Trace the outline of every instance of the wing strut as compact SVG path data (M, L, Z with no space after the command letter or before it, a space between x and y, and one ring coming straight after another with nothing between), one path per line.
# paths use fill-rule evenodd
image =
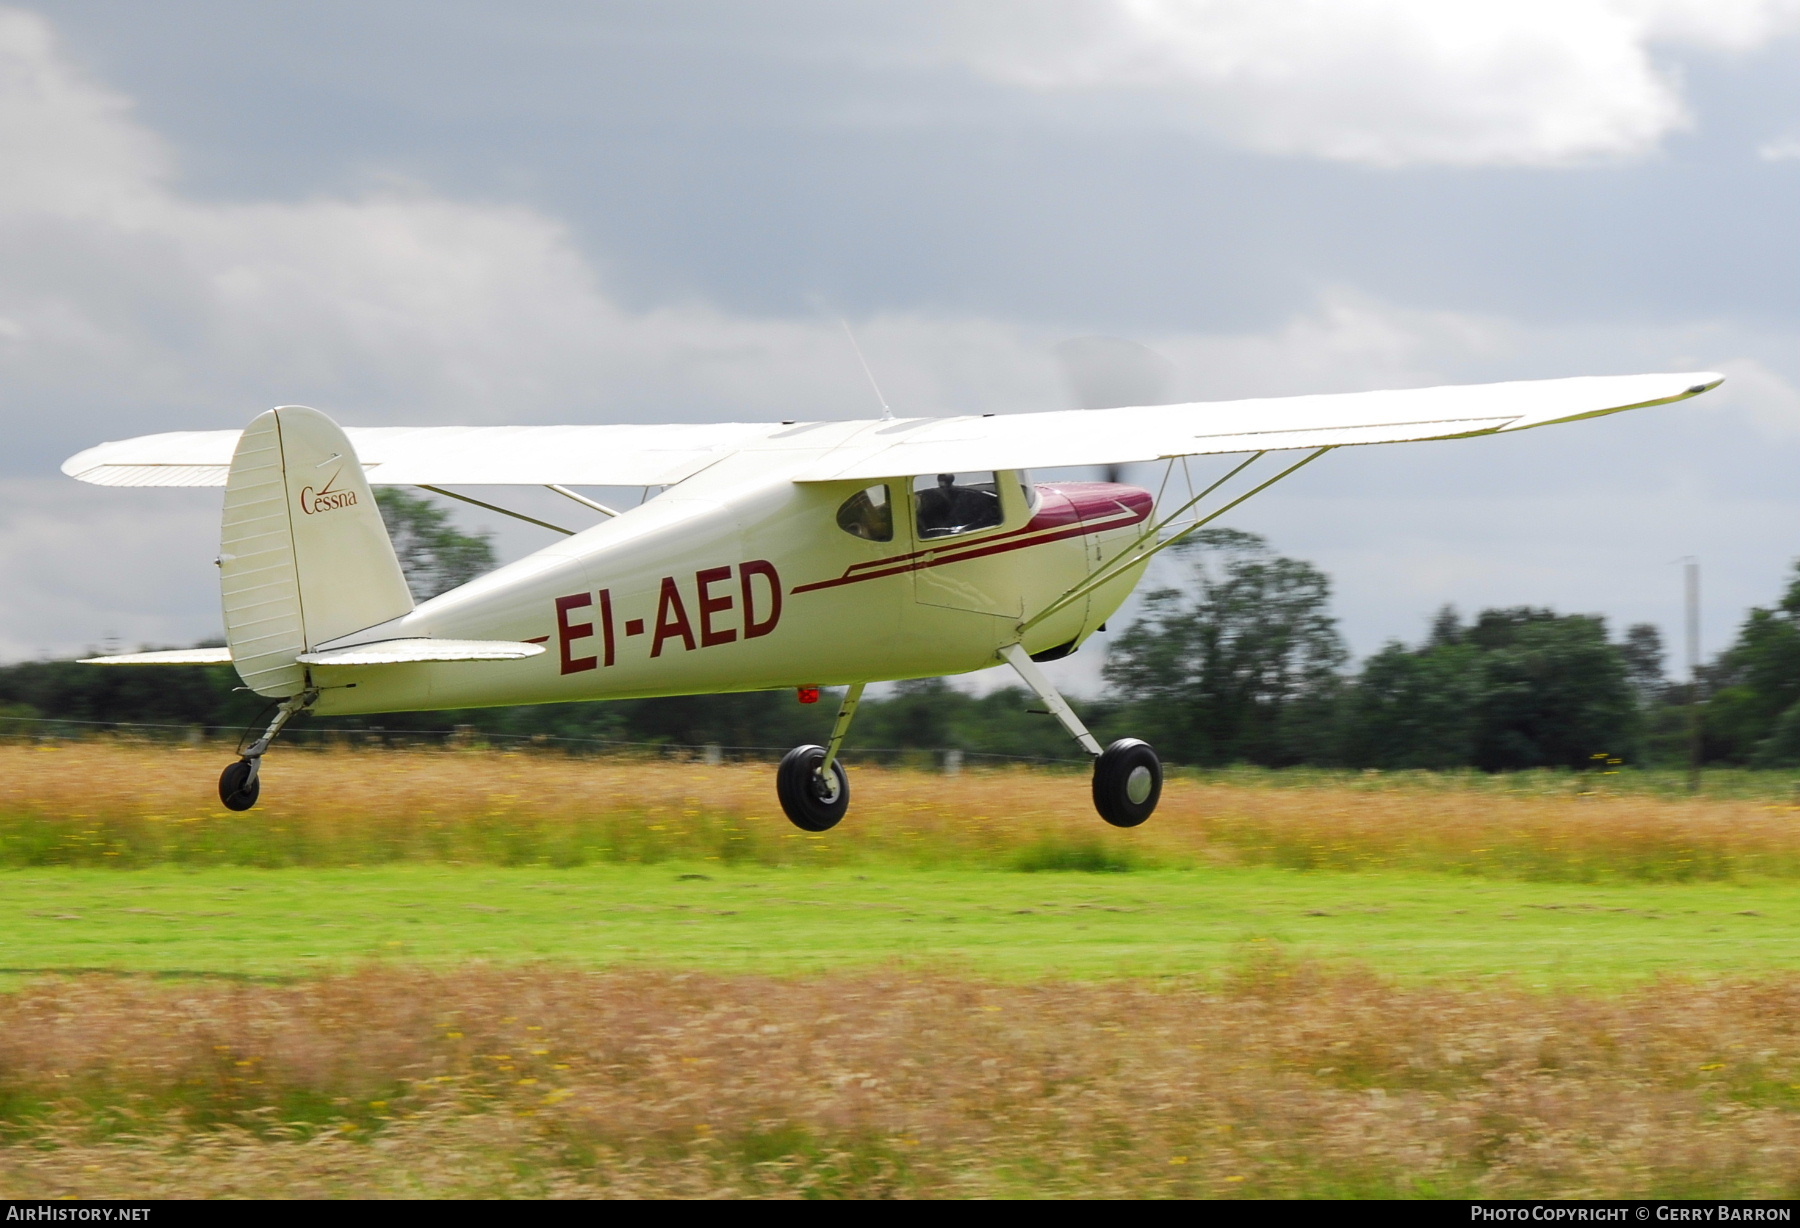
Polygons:
M546 488L575 502L612 518L618 517L621 513L614 509L571 490L561 485L547 483Z
M420 488L533 524L569 536L575 535L575 531L542 520L433 485L420 484Z
M1181 515L1268 453L1258 452L1143 533L1102 569L1068 590L1020 625L1021 634L1152 556L1178 543L1194 532L1269 487L1291 475L1333 449L1322 447L1208 515L1198 518L1167 538L1159 541L1157 537Z

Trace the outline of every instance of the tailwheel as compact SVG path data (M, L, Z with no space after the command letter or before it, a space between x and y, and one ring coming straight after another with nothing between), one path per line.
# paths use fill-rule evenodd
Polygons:
M223 772L219 780L219 794L222 804L228 809L234 811L244 811L253 807L258 799L260 791L259 773L253 760L243 759L228 766Z
M247 745L240 743L240 759L222 772L219 782L219 795L223 806L233 811L246 811L255 805L260 793L259 769L261 760L286 724L297 714L306 710L318 698L319 690L310 688L279 703L275 715L261 736Z
M1117 827L1134 827L1148 820L1158 804L1162 787L1162 766L1154 750L1142 740L1126 738L1113 742L1095 762L1092 788L1095 807L1105 821Z
M784 812L797 827L807 832L823 832L835 827L847 812L850 796L847 774L841 761L834 760L828 772L821 771L826 758L826 748L816 745L802 745L788 752L781 761L777 773L777 793Z

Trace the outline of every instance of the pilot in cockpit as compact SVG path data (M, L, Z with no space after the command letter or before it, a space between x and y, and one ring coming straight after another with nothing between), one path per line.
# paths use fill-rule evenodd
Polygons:
M957 484L955 474L937 474L937 486L919 490L916 495L918 535L922 538L942 537L1000 524L1003 518L999 500L991 485L985 489L978 486Z

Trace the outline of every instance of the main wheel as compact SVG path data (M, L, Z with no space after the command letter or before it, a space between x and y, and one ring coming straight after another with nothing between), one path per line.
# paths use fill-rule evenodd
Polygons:
M253 773L251 761L241 760L230 765L223 771L219 780L219 794L222 804L228 809L235 811L245 811L254 806L260 794L260 777Z
M834 761L829 775L820 772L826 753L825 748L815 745L803 745L788 752L780 763L777 773L777 791L783 810L796 826L808 832L823 832L835 826L847 812L850 796L847 774L841 761Z
M1162 785L1162 768L1158 756L1148 744L1140 740L1127 738L1116 741L1095 761L1092 789L1095 807L1105 821L1117 827L1135 827L1149 819L1159 802Z

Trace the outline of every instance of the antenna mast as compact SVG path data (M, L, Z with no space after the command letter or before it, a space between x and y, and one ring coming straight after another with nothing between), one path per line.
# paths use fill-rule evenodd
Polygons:
M868 379L882 410L882 420L891 420L894 414L885 399L847 320L840 316L840 323Z

